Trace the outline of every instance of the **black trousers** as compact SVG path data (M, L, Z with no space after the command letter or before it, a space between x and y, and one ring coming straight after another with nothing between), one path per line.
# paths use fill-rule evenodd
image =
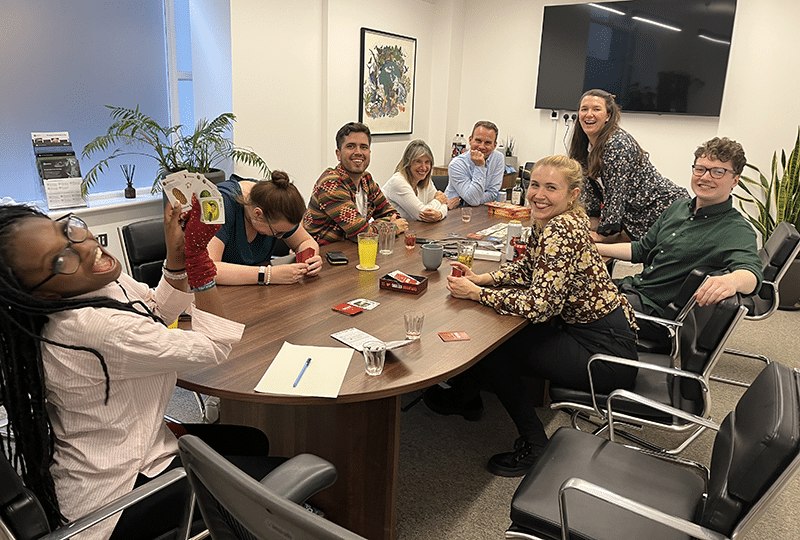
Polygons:
M533 445L542 446L548 441L544 427L526 393L522 376L533 376L548 380L555 385L589 391L588 360L593 354L602 353L636 360L635 334L630 328L622 310L618 309L594 323L569 326L559 319L527 326L472 368L454 380L454 386L463 390L469 395L477 395L482 385L495 392L517 427L520 436ZM595 390L603 393L631 386L636 376L637 368L601 362L593 364L593 379Z
M184 478L133 506L123 511L111 537L112 540L153 539L178 528L183 520L191 491L188 481ZM182 424L177 427L189 434L197 436L252 477L259 480L283 462L285 458L268 458L269 444L266 435L256 428L219 424ZM180 459L177 455L165 472L182 466ZM135 487L145 484L151 479L139 473ZM195 508L195 520L200 519L199 509Z

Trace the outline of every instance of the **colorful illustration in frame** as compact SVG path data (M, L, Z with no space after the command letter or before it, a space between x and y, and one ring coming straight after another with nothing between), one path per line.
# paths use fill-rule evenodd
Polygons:
M361 28L361 47L359 120L369 126L373 135L411 133L413 128L413 116L416 46L416 39L365 28Z

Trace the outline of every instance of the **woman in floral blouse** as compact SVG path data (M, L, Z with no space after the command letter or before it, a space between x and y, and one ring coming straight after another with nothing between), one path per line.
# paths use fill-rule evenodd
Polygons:
M488 463L489 471L502 476L522 476L534 464L547 440L545 430L531 403L526 400L522 375L533 375L562 386L589 390L587 363L592 354L601 353L636 359L634 312L611 280L589 234L589 220L581 206L579 196L583 176L580 164L565 156L551 156L538 161L534 166L527 195L532 211L532 233L524 256L492 273L476 274L463 264L451 262L463 272L463 277L449 276L447 286L454 297L477 301L494 308L499 314L526 317L531 323L467 373L451 380L451 390L434 387L426 392L425 401L433 410L447 414L460 414L456 404L467 404L475 410L475 399L479 400L479 382L485 382L495 391L516 425L520 436L514 444L514 451L494 455ZM610 363L599 363L593 372L594 389L601 392L632 385L637 369Z
M584 93L579 103L578 122L575 126L570 145L570 157L581 163L585 169L586 183L583 196L592 224L593 238L598 242L626 242L639 239L646 233L663 211L677 199L689 197L688 192L660 174L650 161L648 155L631 135L619 127L621 113L613 95L603 90L593 89Z

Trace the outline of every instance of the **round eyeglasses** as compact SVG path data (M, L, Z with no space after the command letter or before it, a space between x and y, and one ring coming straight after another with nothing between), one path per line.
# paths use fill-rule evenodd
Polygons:
M735 171L722 167L713 167L709 168L704 166L696 165L692 165L692 172L694 176L701 177L708 171L711 177L715 179L722 179L727 172L735 174Z
M56 223L63 223L63 231L68 241L67 245L57 254L53 260L52 270L50 275L45 279L27 291L32 292L39 288L55 276L61 274L69 275L76 273L80 265L81 259L80 255L76 250L72 248L72 244L84 242L88 235L88 228L85 222L80 218L72 214L68 214L56 220Z

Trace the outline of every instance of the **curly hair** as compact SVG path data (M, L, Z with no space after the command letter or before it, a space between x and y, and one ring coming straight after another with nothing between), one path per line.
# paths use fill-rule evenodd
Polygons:
M747 162L744 150L741 144L734 140L724 137L714 137L714 138L700 145L696 150L694 154L695 158L705 157L711 160L716 160L724 162L731 162L733 167L734 172L738 175L742 173Z

